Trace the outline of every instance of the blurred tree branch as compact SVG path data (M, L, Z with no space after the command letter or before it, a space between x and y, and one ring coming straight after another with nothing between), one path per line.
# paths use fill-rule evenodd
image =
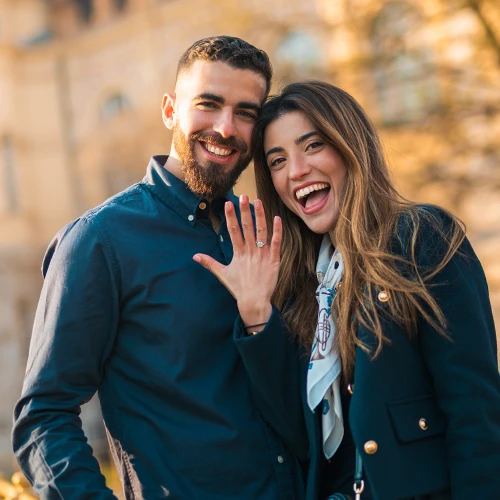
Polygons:
M500 41L494 29L493 25L487 17L483 10L484 2L480 0L466 0L466 6L473 12L485 31L486 36L491 46L496 53L497 58L497 62L500 68Z

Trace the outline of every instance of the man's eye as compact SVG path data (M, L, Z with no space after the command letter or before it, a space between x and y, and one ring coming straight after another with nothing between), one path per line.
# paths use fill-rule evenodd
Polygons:
M216 108L216 104L212 102L202 102L198 103L198 107L199 106L207 108Z
M249 119L255 120L257 119L257 115L255 113L248 111L239 111L238 113L239 115Z

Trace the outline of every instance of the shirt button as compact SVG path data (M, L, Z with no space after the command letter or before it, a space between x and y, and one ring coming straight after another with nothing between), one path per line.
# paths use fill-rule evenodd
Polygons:
M219 236L221 242L225 241L224 240L222 235L220 235L220 238Z
M199 205L199 207L201 210L205 210L207 208L207 204L205 202L201 202Z
M282 464L284 463L284 459L280 454L277 458L278 463Z
M188 218L189 221L193 221L194 220L194 216L193 215L189 215Z

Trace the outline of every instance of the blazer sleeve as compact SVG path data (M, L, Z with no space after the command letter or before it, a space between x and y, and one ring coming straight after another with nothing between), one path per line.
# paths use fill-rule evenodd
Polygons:
M292 339L279 311L273 305L273 312L265 328L256 335L248 336L240 318L236 320L234 330L234 339L250 379L253 398L260 412L267 421L281 437L295 456L300 460L307 460L309 444L304 418L301 391L301 381L300 372L302 368L304 356L298 344Z
M21 397L14 410L13 445L15 455L24 473L42 499L115 499L112 491L106 487L105 480L84 434L80 417L80 406L91 399L100 384L106 359L111 351L118 320L118 293L114 269L109 249L92 223L83 219L64 230L54 239L46 254L43 268L45 279L37 310L31 343L27 369Z
M443 269L430 281L430 290L446 317L448 339L434 330L430 325L423 321L419 329L419 336L424 360L433 378L438 403L447 420L446 444L452 498L457 500L475 498L492 500L498 498L500 489L500 379L498 370L496 337L486 281L482 267L469 242L466 238L458 251ZM444 255L445 244L439 232L425 227L423 231L422 245L419 254L419 261L425 267L434 265Z

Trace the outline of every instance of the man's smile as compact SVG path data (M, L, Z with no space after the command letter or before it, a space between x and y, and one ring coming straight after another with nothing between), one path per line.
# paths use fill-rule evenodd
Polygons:
M235 151L232 149L225 148L221 146L217 146L207 143L202 143L203 146L210 152L216 155L221 156L227 156L233 153Z

